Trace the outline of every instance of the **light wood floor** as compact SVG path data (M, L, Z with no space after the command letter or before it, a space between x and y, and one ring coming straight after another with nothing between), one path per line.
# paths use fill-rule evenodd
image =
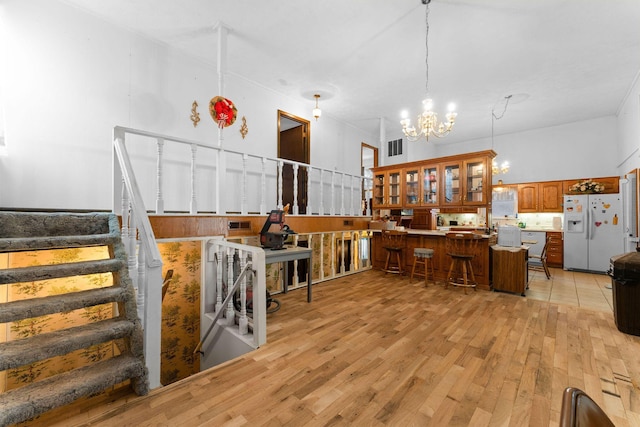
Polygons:
M581 388L600 404L617 426L640 426L640 337L623 334L616 328L605 285L611 282L605 277L553 270L554 280L532 276L528 297L487 291L463 293L462 289L444 289L442 285L424 287L423 283L372 271L314 285L314 303L306 304L306 293L300 289L277 297L283 304L279 312L269 315L268 343L254 352L141 397L123 391L103 398L97 407L87 402L54 411L27 425L40 426L311 426L558 426L563 389L569 385ZM599 292L602 296L600 303L591 302Z

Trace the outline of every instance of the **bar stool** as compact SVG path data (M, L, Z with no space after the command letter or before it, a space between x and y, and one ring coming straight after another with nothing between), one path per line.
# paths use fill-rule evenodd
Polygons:
M476 282L472 266L472 260L475 254L481 236L470 232L451 232L446 234L446 247L447 253L452 259L447 279L445 283L445 290L449 285L463 287L466 295L468 287L476 290Z
M425 286L427 286L428 277L430 272L434 284L436 284L434 267L433 263L434 249L428 248L414 248L414 260L411 275L411 281L415 275L424 277ZM416 265L423 265L423 272L416 272Z
M382 230L382 245L387 253L385 265L384 269L385 273L404 274L403 261L403 254L406 244L406 239L407 231L390 230Z

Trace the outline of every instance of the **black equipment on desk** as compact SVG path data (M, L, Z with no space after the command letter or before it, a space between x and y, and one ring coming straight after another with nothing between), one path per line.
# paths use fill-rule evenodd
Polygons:
M276 249L282 249L286 240L290 234L297 234L292 230L290 229L288 225L284 224L285 211L281 210L272 210L267 219L260 233L260 243L263 248ZM280 231L269 231L272 226L276 224L280 226Z

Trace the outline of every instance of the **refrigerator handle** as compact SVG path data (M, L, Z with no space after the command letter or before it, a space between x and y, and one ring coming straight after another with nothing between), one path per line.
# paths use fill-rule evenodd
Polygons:
M585 229L586 227L586 239L588 240L592 238L592 230L591 211L587 207L586 212L586 221L587 223Z

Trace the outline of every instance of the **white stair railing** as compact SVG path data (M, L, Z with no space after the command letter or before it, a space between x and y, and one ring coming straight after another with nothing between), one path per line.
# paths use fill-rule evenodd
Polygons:
M285 159L271 158L225 149L201 142L116 125L114 132L129 151L132 168L139 178L138 184L146 206L155 206L155 214L169 212L228 214L268 214L269 205L283 208L283 169L288 168L293 171L293 200L290 213L297 214L305 208L306 215L318 214L325 215L325 206L329 206L329 214L359 216L363 214L360 208L354 209L354 200L362 200L362 182L371 178L340 171L325 169ZM301 183L298 179L298 172L306 177L307 201L297 200L297 190ZM114 166L114 206L119 206L122 190ZM325 171L330 173L330 181L324 178ZM312 173L314 169L318 171L316 180ZM330 185L330 192L324 189L325 185ZM146 179L153 174L155 180ZM340 181L335 175L340 174Z

